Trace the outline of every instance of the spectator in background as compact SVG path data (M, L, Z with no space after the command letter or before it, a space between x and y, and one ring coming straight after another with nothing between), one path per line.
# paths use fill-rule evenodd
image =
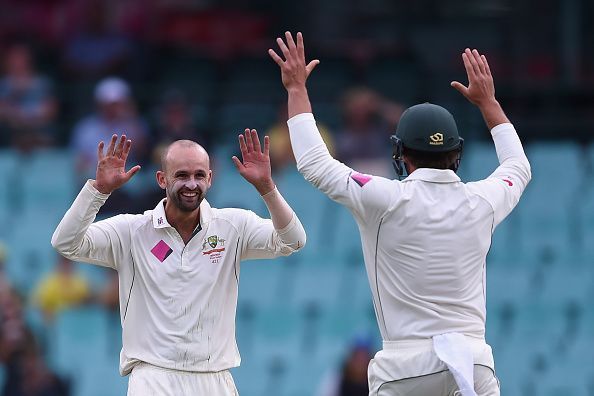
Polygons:
M317 396L369 396L367 373L368 366L373 354L371 344L367 339L360 338L355 340L347 356L342 365L340 372L330 376L323 382Z
M110 141L112 133L124 133L135 142L135 150L131 155L135 163L143 164L149 151L148 142L149 133L146 123L138 116L129 85L122 79L115 77L110 77L100 81L97 85L94 94L97 108L96 112L82 119L75 125L71 140L71 146L77 157L77 171L81 185L88 179L94 177L97 163L97 141ZM129 194L124 188L115 192L110 201L102 210L109 213L121 211L137 211L141 208L131 208L132 203L129 198Z
M288 127L286 122L287 114L287 105L283 104L279 108L277 121L264 133L270 137L270 156L272 171L276 174L282 173L288 165L295 166L295 160L291 146ZM334 154L334 142L332 136L323 124L318 124L322 137L331 153Z
M20 297L11 286L7 291L3 292L0 301L0 361L5 362L15 353L19 352L25 342L27 331L25 323L23 319L22 310L22 302Z
M2 388L1 396L70 396L70 390L68 384L52 372L47 366L32 335L27 332L23 341L17 344L18 348L12 350L12 353L5 356L7 358L0 361L5 365L6 374L6 380Z
M82 31L74 36L65 46L64 61L65 74L80 79L92 80L114 74L127 75L133 55L133 47L127 37L118 33L111 25L108 8L110 2L105 2L101 0L90 0L83 11L82 23L81 25Z
M0 242L0 303L5 298L12 288L6 276L5 271L5 264L7 257L7 249L4 243Z
M60 311L82 304L88 301L91 296L90 287L87 280L79 274L75 273L73 262L60 256L55 272L51 273L41 281L34 291L34 304L40 308L46 321L51 322Z
M172 89L165 92L163 96L163 100L156 112L156 137L159 144L165 146L177 140L187 139L199 142L205 149L209 149L208 140L206 136L199 134L192 112L191 106L186 96L182 91L176 89Z
M342 101L344 125L337 135L336 145L337 157L341 162L349 163L356 169L363 173L374 174L382 176L391 176L393 170L382 160L377 160L391 154L390 147L386 145L393 128L402 114L403 108L400 104L390 102L380 97L376 92L364 87L356 87L347 91L344 95ZM388 135L385 131L391 131Z
M30 49L25 44L15 44L6 51L4 62L4 75L0 81L0 137L0 145L11 144L25 152L35 148L55 144L55 139L52 123L55 119L57 114L57 103L51 91L51 84L46 78L39 75L35 70Z

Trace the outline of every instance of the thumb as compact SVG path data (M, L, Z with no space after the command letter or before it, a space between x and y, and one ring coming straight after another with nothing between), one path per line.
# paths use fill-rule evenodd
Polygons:
M306 72L308 76L313 70L320 62L319 60L315 59L308 63L308 64L306 67Z
M244 167L240 160L235 156L232 156L232 160L237 169L241 172L243 167Z
M127 172L125 174L125 180L127 181L131 179L141 168L140 165L136 165Z
M468 88L464 86L464 85L457 81L452 81L450 85L462 94L462 95L467 96L467 94Z

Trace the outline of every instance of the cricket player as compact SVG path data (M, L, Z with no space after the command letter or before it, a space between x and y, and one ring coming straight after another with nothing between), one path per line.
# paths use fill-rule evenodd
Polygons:
M269 156L269 138L265 136L263 151L256 131L247 129L238 137L242 160L232 158L241 175L257 189L269 210L271 219L262 219L252 212L236 208L216 209L204 199L212 180L209 157L203 147L193 141L179 140L168 146L162 158L162 166L155 179L167 195L154 209L138 215L122 214L94 223L97 212L112 192L127 182L141 168L137 165L126 171L126 162L132 143L124 136L113 135L105 153L103 142L99 143L96 179L87 182L53 234L52 245L67 258L113 268L118 272L123 346L120 356L120 375L129 375L128 396L229 396L238 394L229 370L241 363L235 337L235 318L241 260L276 257L293 253L305 245L306 235L300 221L276 188L271 176Z
M296 42L288 31L285 40L276 39L283 57L271 49L268 53L281 69L282 81L288 93L289 131L298 169L306 179L334 200L346 206L354 216L360 231L365 262L383 347L370 363L368 371L370 395L398 395L421 396L472 395L491 396L500 394L491 348L485 341L485 264L493 230L514 208L531 177L530 167L517 134L496 99L493 80L486 58L475 50L466 49L462 55L469 82L468 87L456 81L450 84L479 108L492 135L500 165L486 180L464 184L455 172L459 164L463 143L452 115L442 107L427 103L413 106L404 112L393 137L395 166L399 175L408 172L408 177L402 181L362 174L332 158L318 132L306 88L306 80L319 61L305 62L303 38L298 32Z

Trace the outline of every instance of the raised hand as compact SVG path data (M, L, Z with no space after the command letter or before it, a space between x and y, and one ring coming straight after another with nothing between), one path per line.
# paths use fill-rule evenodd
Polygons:
M94 187L101 193L109 194L130 180L130 178L140 170L140 166L136 165L126 172L125 168L127 159L131 146L131 140L127 140L125 135L122 135L118 142L118 137L115 133L111 139L106 152L103 152L105 142L101 141L98 146L98 162Z
M264 137L264 147L263 152L257 131L254 129L245 129L245 133L238 136L239 144L243 162L239 160L236 156L231 157L234 163L242 177L243 177L256 188L261 195L263 195L273 190L275 186L271 176L271 170L269 154L269 148L270 144L268 135Z
M488 128L491 129L497 125L510 122L496 99L493 78L486 57L480 54L476 49L471 51L468 47L462 55L462 57L467 74L469 83L467 87L456 81L451 82L451 86L456 89L472 103L478 107L482 114Z
M495 101L495 91L493 79L486 57L482 55L475 49L471 51L468 47L462 55L462 57L467 74L469 83L467 87L457 81L452 81L451 86L456 89L472 103L480 107L485 104Z
M279 66L281 70L282 80L283 84L287 90L294 88L300 88L304 87L307 79L312 71L320 62L316 59L306 64L303 37L299 31L296 37L297 41L296 44L291 33L287 31L285 34L286 43L279 37L276 41L285 59L284 61L272 48L267 51L271 57Z

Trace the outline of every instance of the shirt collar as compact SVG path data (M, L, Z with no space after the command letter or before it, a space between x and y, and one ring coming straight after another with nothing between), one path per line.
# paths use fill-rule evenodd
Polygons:
M160 228L171 227L167 220L165 213L165 202L166 198L163 198L157 205L153 211L152 216L153 224L154 228ZM210 205L205 198L203 199L200 205L200 220L199 227L200 225L203 229L207 223L212 219L212 209Z
M461 180L457 174L454 171L447 169L419 168L410 174L403 182L418 180L429 182L438 183L449 183L460 182Z

